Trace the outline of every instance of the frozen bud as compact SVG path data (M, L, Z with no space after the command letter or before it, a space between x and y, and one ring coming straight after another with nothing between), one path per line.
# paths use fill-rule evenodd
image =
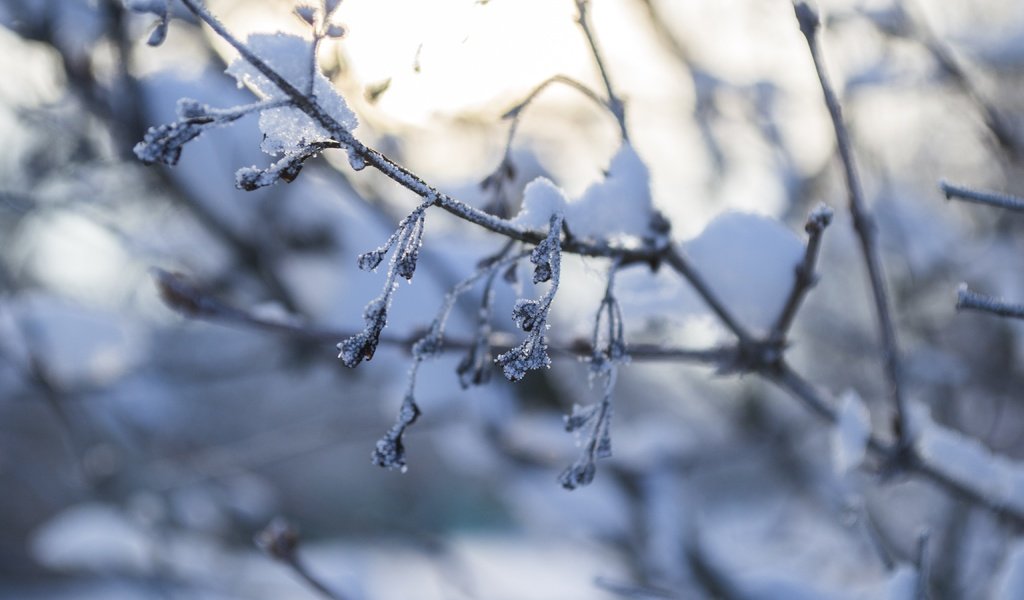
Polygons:
M373 271L380 265L383 260L385 253L381 249L377 249L359 255L357 262L359 269L365 271Z
M327 37L336 38L334 39L343 37L346 33L345 28L339 25L331 24L326 27L325 33Z
M300 5L295 8L295 14L303 21L312 26L316 21L316 10L314 7L306 5Z
M520 299L516 304L513 310L513 317L514 321L519 328L526 332L532 331L544 318L544 312L539 301Z
M273 520L261 531L256 535L254 540L257 546L264 552L275 559L283 561L289 561L293 559L299 542L299 537L297 531L292 525L282 518L278 517Z

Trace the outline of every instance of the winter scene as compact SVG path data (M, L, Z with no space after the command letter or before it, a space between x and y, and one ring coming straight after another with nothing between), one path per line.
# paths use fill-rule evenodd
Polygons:
M0 599L21 600L689 600L1024 600L1024 2L996 0L0 0Z

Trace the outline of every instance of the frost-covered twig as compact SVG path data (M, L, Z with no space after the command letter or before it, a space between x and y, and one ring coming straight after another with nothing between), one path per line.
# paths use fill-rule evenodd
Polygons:
M870 281L882 345L884 368L890 395L895 411L894 428L899 444L907 448L911 443L907 420L906 402L902 392L900 358L896 330L892 318L889 299L876 238L876 231L873 217L868 211L848 129L845 124L839 99L830 82L823 60L818 36L820 25L818 13L810 4L802 0L797 0L794 4L796 18L809 50L832 123L842 164L849 197L849 206L855 231L859 241Z
M795 279L786 302L781 312L771 328L768 338L769 342L777 345L782 344L805 297L810 290L817 282L815 271L824 231L832 221L833 215L832 209L826 205L820 204L809 214L804 229L809 235L803 260L795 269Z
M300 539L297 531L292 525L282 518L278 517L271 521L266 527L255 536L254 541L257 547L272 558L288 566L304 583L328 600L345 600L346 597L326 586L318 577L314 576L299 556L298 549Z
M957 297L956 310L974 310L1011 318L1024 319L1024 305L1011 303L995 297L986 295L970 290L966 284L961 284L957 291Z
M548 353L548 344L546 334L549 312L560 282L561 268L561 236L564 218L560 213L550 217L548 234L544 241L537 245L531 253L530 259L534 266L533 283L551 282L547 292L537 300L518 299L513 311L513 318L517 326L527 334L527 338L519 345L501 354L495 359L495 363L502 367L505 377L512 381L520 381L528 371L549 367L551 362Z
M395 423L377 443L372 456L373 463L386 468L406 469L406 464L403 438L405 431L421 416L421 411L415 400L415 391L417 376L422 362L442 352L445 344L445 330L448 320L458 298L482 278L488 277L504 267L514 264L530 253L526 251L507 255L511 247L506 245L502 256L486 263L470 276L458 284L446 295L442 306L427 332L412 345L413 364L410 369L407 388Z
M1024 212L1024 198L1000 193L976 190L942 181L939 186L947 199L956 199L979 204L996 207L1019 212Z
M605 292L595 318L591 344L594 354L588 359L591 383L598 382L602 388L602 398L598 404L584 407L577 405L573 407L572 414L565 417L566 430L582 438L580 455L558 478L564 488L571 490L591 483L596 473L596 460L611 457L611 443L610 428L612 413L611 400L617 377L618 366L630 360L626 350L621 310L613 291L617 264L613 264L609 273Z
M307 96L251 50L248 46L233 36L200 0L181 0L187 8L208 25L223 39L241 54L242 58L287 96L294 107L300 110L331 135L333 140L349 152L350 160L355 164L372 166L395 182L418 195L424 200L449 212L464 220L509 238L536 245L543 241L545 234L524 229L479 209L474 208L434 188L417 175L361 142L341 123L313 99ZM658 260L660 250L654 248L624 249L602 240L584 240L572 239L563 244L563 251L582 255L621 258L624 264L636 262L650 263Z

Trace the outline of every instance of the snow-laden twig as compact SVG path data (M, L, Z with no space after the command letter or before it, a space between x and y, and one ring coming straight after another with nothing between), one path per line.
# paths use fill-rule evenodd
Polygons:
M906 447L911 443L908 430L906 402L902 390L900 356L896 330L893 321L888 293L877 243L874 219L868 209L848 130L845 123L840 102L827 73L822 55L819 37L820 22L818 12L807 2L799 0L794 3L795 14L801 32L805 39L812 59L833 127L842 164L849 198L849 207L854 228L858 238L870 281L882 345L884 370L889 389L889 394L895 410L894 429L900 445Z

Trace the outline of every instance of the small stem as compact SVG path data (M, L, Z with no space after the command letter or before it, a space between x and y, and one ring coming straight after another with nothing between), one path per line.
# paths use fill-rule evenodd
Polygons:
M998 298L978 293L969 289L966 284L962 284L958 290L956 310L975 310L1009 318L1024 319L1024 305L1009 303Z
M625 109L623 101L616 94L610 79L609 73L603 59L593 32L589 17L589 0L576 0L577 12L577 20L586 38L608 95L607 105L618 121L623 141L628 139L628 132L625 120Z
M795 269L795 280L783 309L776 320L770 331L768 338L769 344L780 345L784 343L786 336L804 299L810 290L817 282L817 277L815 269L820 250L822 238L825 230L831 222L833 214L830 208L823 204L811 212L805 225L805 230L809 236L803 260Z
M894 430L900 446L908 448L911 442L907 425L907 410L901 387L901 369L896 330L893 323L880 255L877 247L875 226L871 215L867 210L862 184L856 164L849 133L844 121L840 102L830 82L821 53L818 35L820 24L817 12L806 2L800 0L793 5L800 29L806 40L832 123L843 168L849 196L849 206L855 231L859 241L870 281L883 350L883 363L891 400L895 409Z
M1001 208L1013 211L1024 212L1024 198L1014 196L1006 194L975 190L942 181L939 186L948 200L956 199L968 202Z

